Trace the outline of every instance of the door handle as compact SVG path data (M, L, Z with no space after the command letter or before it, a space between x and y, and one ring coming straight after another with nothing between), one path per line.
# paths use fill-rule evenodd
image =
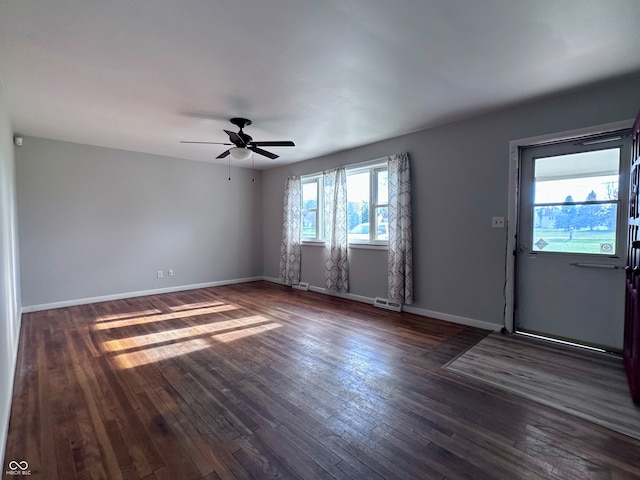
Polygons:
M569 265L580 267L594 268L615 269L619 269L620 267L616 265L607 264L591 263L582 263L576 262L578 263L572 263ZM634 273L638 273L635 271L639 268L637 266L634 270Z

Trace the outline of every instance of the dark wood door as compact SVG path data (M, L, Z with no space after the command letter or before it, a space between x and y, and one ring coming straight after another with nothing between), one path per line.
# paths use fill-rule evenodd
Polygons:
M633 138L631 164L629 216L628 230L629 229L627 252L625 322L623 350L624 363L628 378L630 390L634 402L640 403L640 303L638 293L640 289L640 200L639 196L640 184L640 113L633 126Z

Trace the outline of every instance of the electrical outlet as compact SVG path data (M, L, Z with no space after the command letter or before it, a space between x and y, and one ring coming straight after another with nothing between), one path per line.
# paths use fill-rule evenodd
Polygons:
M163 278L163 272L162 270L158 270L157 273L157 278L159 279Z
M173 276L174 274L174 272L172 268L169 268L167 272L168 276Z
M492 228L504 228L505 226L505 217L492 217Z

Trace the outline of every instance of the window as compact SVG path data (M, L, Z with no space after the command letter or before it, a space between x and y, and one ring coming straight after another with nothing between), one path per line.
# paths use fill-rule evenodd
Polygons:
M619 182L620 148L615 148L564 155L534 158L534 177L532 247L533 252L552 252L609 255L616 255L616 237L619 200L618 196Z
M347 170L347 219L348 239L350 243L386 243L388 239L388 169L386 164L379 164L374 166Z
M367 243L386 244L388 240L388 171L387 162L347 169L347 222L348 242L353 243ZM322 174L316 174L302 178L302 241L313 242L323 240Z
M316 241L322 238L320 225L322 224L321 217L321 203L319 200L321 197L321 177L315 176L302 179L302 241Z

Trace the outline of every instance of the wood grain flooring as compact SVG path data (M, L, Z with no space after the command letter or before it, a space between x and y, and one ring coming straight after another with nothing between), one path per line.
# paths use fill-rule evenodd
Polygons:
M20 478L8 470L11 462L27 462L32 479L60 480L81 479L209 480L218 479L581 479L640 479L640 441L577 417L441 368L487 335L486 331L403 313L395 313L358 303L263 282L255 282L24 314L3 478Z

